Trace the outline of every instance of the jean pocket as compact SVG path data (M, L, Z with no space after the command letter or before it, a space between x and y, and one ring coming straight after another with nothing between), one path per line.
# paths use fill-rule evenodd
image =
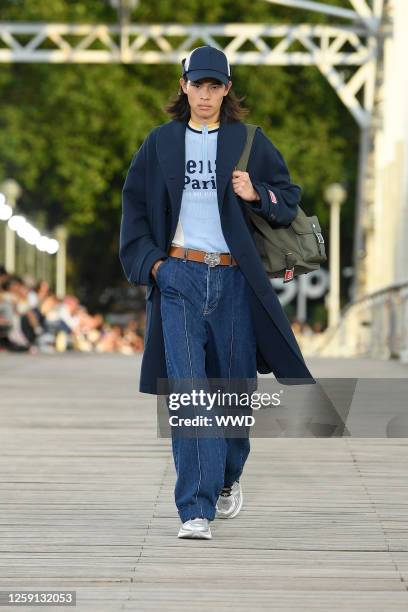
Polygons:
M167 257L158 267L156 271L156 281L158 286L160 287L161 285L161 276L163 271L162 268L168 266L170 261L170 257Z

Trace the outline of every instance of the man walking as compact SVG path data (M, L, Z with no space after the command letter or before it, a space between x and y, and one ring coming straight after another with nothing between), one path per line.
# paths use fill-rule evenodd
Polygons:
M123 208L120 239L120 259L129 282L148 286L145 343L139 390L157 394L157 379L184 380L225 379L256 380L257 372L274 372L277 377L311 377L284 312L264 270L254 242L245 209L248 205L258 214L279 225L289 224L295 218L300 200L300 187L292 183L283 156L258 128L246 172L234 170L246 141L246 129L241 120L247 112L232 91L231 68L225 53L208 45L193 49L183 61L179 95L166 106L172 121L152 130L132 160L123 189ZM172 448L176 472L175 501L182 524L178 537L211 539L210 522L216 518L234 518L241 510L243 497L240 479L250 450L249 437L223 437L179 436L172 433Z

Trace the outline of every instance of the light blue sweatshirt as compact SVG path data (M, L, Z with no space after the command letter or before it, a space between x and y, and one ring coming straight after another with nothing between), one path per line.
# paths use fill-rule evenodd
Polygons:
M216 186L216 155L219 124L198 124L190 119L186 127L185 136L185 174L184 187L178 223L172 243L178 245L210 252L230 252L222 231L218 205L218 200Z

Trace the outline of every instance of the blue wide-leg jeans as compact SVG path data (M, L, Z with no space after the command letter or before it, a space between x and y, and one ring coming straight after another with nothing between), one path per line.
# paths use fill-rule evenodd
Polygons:
M205 263L170 256L157 268L156 279L161 295L161 310L168 379L250 379L256 381L256 340L250 312L250 294L252 290L238 265L219 265L211 267ZM241 437L209 437L194 435L183 437L175 435L172 427L172 448L177 477L174 491L175 501L180 518L183 522L198 517L214 520L215 506L222 487L230 485L240 478L250 450L249 436Z

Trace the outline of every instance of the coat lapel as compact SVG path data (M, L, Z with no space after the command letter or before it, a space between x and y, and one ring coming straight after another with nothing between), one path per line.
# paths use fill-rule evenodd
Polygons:
M174 234L179 216L184 186L185 172L185 131L187 122L173 120L160 127L157 138L157 155L169 193L172 211L172 217L171 238ZM240 157L246 141L246 131L245 126L242 122L220 123L217 141L216 168L216 180L219 210L221 214L225 191L233 170Z

